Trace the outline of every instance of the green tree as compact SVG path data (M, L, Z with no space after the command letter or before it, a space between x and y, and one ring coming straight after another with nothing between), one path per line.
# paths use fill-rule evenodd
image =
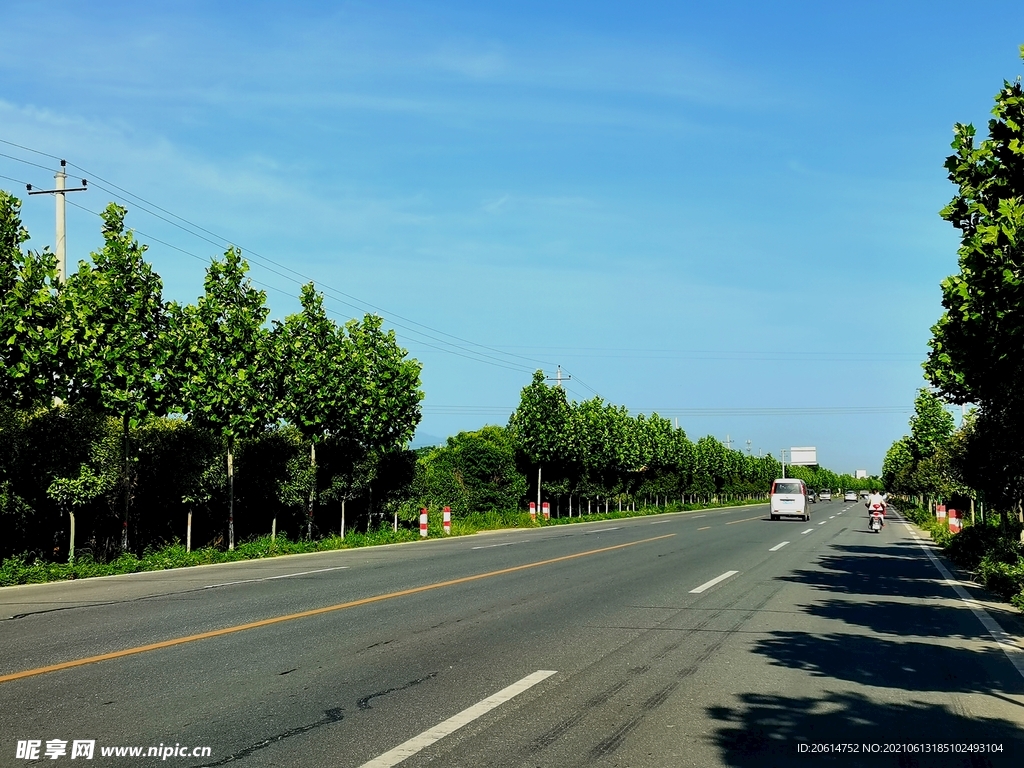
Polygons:
M944 314L932 329L931 349L925 367L926 375L943 396L956 403L972 402L982 404L1010 396L1019 401L1024 359L1020 352L1024 339L1024 314L1020 310L1024 296L1024 129L1024 92L1019 81L1005 82L995 98L994 117L989 122L989 137L976 146L974 125L954 125L953 153L946 162L949 178L959 190L940 215L960 231L961 241L958 252L960 272L942 281Z
M890 446L884 458L882 468L882 479L884 486L887 490L895 493L908 494L916 493L916 490L908 483L908 473L912 471L914 463L914 457L909 436L905 435Z
M538 508L541 502L541 487L543 466L565 458L568 453L565 437L570 411L564 391L561 387L551 387L546 384L543 371L538 370L534 374L531 383L522 389L519 405L510 417L508 428L517 444L530 463L537 467L538 477L537 490Z
M275 322L274 345L281 369L282 395L282 415L299 430L310 446L310 470L308 477L306 519L307 537L311 537L318 482L316 445L332 434L338 441L354 443L356 406L354 401L355 371L351 369L350 351L343 330L327 316L323 306L323 297L310 282L302 287L300 299L302 310L280 322Z
M122 548L127 549L131 495L132 459L129 443L130 430L149 416L165 414L170 406L168 369L172 355L168 309L162 298L162 282L144 257L146 247L136 242L133 232L124 228L125 208L112 203L102 213L104 246L92 255L92 263L79 262L78 272L70 276L60 295L62 314L62 343L66 348L75 389L90 402L121 420L123 444L122 486L124 503Z
M0 189L0 401L23 405L35 402L48 402L56 392L55 385L60 370L58 312L53 290L57 287L56 259L52 254L23 251L21 247L29 236L20 219L20 200Z
M419 503L436 511L448 505L456 516L477 512L507 511L517 509L521 499L527 491L527 479L516 469L515 446L506 429L496 426L486 426L474 432L463 432L449 438L446 445L433 450L418 460L416 490Z
M214 259L208 267L204 283L205 292L195 304L173 309L176 358L176 385L180 406L190 419L203 426L217 430L225 440L228 490L228 546L234 549L234 447L238 437L258 433L276 419L278 370L271 347L269 333L264 324L268 315L265 292L256 290L247 277L248 266L238 249L230 247L222 260Z
M909 439L909 447L916 462L932 455L945 444L953 433L955 424L954 418L937 395L927 388L921 388L915 399L914 412L910 420L911 433Z

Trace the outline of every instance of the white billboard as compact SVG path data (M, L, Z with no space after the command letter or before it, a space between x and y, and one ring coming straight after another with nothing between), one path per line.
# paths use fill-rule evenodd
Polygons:
M790 465L802 465L806 466L818 464L816 456L816 447L790 447Z

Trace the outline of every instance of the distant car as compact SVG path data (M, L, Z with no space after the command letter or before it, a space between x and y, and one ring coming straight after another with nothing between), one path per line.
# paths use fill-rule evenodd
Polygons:
M861 490L859 495L860 499L865 499L869 498L870 494L870 491L865 490Z
M795 515L801 517L806 521L810 521L810 514L808 496L808 489L803 481L795 478L783 478L775 480L772 484L770 495L770 516L772 520L776 520L783 516Z
M844 502L857 502L857 495L855 491L847 491L844 495Z
M830 489L823 489L818 493L818 497L820 501L825 502L830 502L832 499L832 495Z
M817 503L817 497L816 492L812 490L808 490L808 501L811 503Z

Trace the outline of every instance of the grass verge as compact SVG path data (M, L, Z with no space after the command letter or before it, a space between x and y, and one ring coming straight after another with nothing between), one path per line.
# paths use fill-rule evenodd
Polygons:
M1020 541L1021 524L1012 520L1005 530L1001 528L997 518L990 517L987 521L965 526L960 533L951 533L946 523L937 519L927 510L916 507L908 507L900 510L903 515L928 532L950 560L971 573L975 581L990 591L1007 599L1018 609L1024 611L1024 547Z
M391 525L383 525L376 530L364 533L350 532L343 538L336 535L314 540L291 540L280 534L273 542L268 534L242 543L233 550L205 547L186 552L185 546L178 542L148 550L140 556L127 552L111 562L101 563L87 556L77 558L74 563L57 563L26 556L11 557L0 562L0 587L150 571L266 558L284 555L328 551L416 541L421 539L418 528L399 527L396 532ZM452 535L470 535L481 531L520 528L530 528L636 517L675 512L759 504L764 504L763 499L728 504L692 505L671 504L667 507L645 507L632 511L627 510L533 521L528 513L517 511L476 513L452 520ZM444 538L440 515L435 514L429 519L428 538Z

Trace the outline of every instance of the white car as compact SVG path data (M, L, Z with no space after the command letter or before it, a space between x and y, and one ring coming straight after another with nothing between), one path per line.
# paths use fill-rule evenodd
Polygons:
M810 510L808 496L808 489L803 481L795 478L781 478L775 480L772 485L770 497L770 519L776 520L784 516L800 516L806 521L810 521Z
M820 491L819 496L820 501L825 502L831 502L832 498L831 490L825 489Z
M857 502L857 493L854 491L847 491L844 496L844 502Z

